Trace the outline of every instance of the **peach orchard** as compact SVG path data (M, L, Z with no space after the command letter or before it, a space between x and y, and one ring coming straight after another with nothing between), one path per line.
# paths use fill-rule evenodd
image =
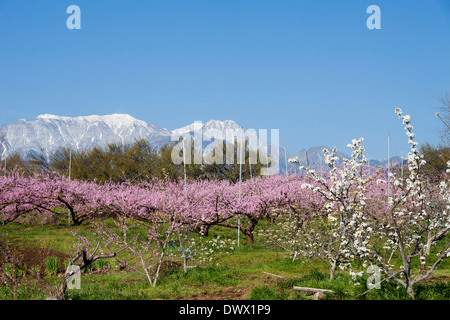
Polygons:
M13 169L0 176L0 209L3 225L13 222L20 216L30 212L42 214L52 213L69 218L72 225L90 223L95 227L93 235L97 240L95 244L73 232L78 241L70 263L84 268L97 259L119 256L125 250L134 255L151 286L157 284L161 263L172 256L182 256L184 271L206 262L215 252L230 252L237 244L235 239L211 239L208 235L209 228L219 226L237 229L249 245L255 241L255 228L261 220L270 221L258 233L260 242L280 247L292 254L294 260L300 257L316 257L326 265L333 279L337 268L345 269L357 279L362 273L353 269L354 261L362 261L364 267L377 266L381 272L381 281L395 281L406 289L409 295L414 298L413 285L429 277L438 264L450 256L450 243L447 236L450 229L448 176L450 169L436 180L428 180L421 171L425 163L417 147L410 116L404 116L399 108L395 112L403 123L410 146L405 173L401 176L383 168L369 168L364 154L363 139L354 140L348 146L352 151L351 158L338 163L337 150L323 150L328 171L316 171L308 167L300 167L300 174L285 176L278 175L254 178L238 183L219 180L174 181L152 180L142 183L99 183L74 180L52 173L44 173L28 177ZM60 299L64 297L66 276L53 297ZM4 267L0 272L0 280L6 284L11 280ZM10 261L6 241L0 240L3 255ZM391 259L394 254L401 258L401 265L394 265ZM190 235L196 231L202 236L196 244ZM132 232L138 227L146 232ZM169 248L168 244L176 242L177 246ZM104 222L112 219L113 226ZM291 162L299 163L295 157Z

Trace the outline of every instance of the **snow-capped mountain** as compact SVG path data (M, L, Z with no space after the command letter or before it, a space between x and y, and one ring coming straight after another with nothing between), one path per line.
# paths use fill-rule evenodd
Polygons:
M26 158L33 154L38 154L42 150L45 154L49 154L62 147L70 147L77 150L99 146L105 146L109 143L130 143L137 139L142 138L150 141L152 145L159 147L170 142L171 131L155 125L150 125L143 121L136 119L129 115L123 114L116 114L101 116L96 115L76 117L72 118L68 117L45 114L39 116L35 119L29 121L22 119L16 122L0 128L0 137L3 136L2 149L2 157L6 154L18 153Z
M151 146L158 148L171 142L171 138L188 134L201 133L204 140L210 142L220 138L219 132L226 130L238 130L243 129L239 124L230 120L221 121L211 120L205 123L196 122L181 128L170 130L143 121L126 114L98 115L71 117L43 114L32 120L22 119L14 123L0 127L1 156L18 153L27 158L31 155L43 152L47 155L62 147L70 147L76 150L87 149L97 146L105 146L110 143L129 144L140 138L147 140Z
M147 140L151 146L158 148L171 142L173 138L188 135L194 138L201 135L203 152L208 152L206 146L213 144L222 139L231 131L238 132L245 129L237 123L231 120L211 120L205 123L196 122L181 128L170 130L136 119L128 114L97 115L74 117L59 116L48 114L43 114L32 120L26 120L22 119L16 122L0 128L1 154L2 158L17 152L26 159L33 155L41 154L48 155L63 147L69 147L75 150L89 149L95 146L103 147L110 143L116 143L129 144L140 138ZM292 167L285 156L292 157L279 148L279 157L280 171L284 172L287 163L288 167ZM257 140L258 147L268 147L269 154L274 154L269 141Z
M203 141L202 146L204 148L219 139L223 139L223 132L246 130L233 120L211 120L205 123L195 122L181 128L170 130L135 118L126 114L98 115L70 117L43 114L32 120L26 120L22 119L14 123L0 127L0 154L2 158L17 152L26 158L34 154L39 154L43 151L46 156L62 147L70 147L76 150L88 149L97 146L103 147L110 143L131 144L137 139L146 139L155 149L172 142L172 138L188 135L194 138L196 133L201 133ZM326 169L323 159L323 146L300 150L297 154L291 154L281 147L273 150L269 136L267 142L258 138L258 147L267 147L271 155L274 150L278 150L280 172L284 173L286 168L291 172L295 170L296 165L289 163L288 159L296 155L299 159L301 164L305 166L309 163L313 167ZM340 152L336 155L341 159L350 158L345 153ZM371 160L371 164L380 164L375 160Z
M277 147L279 141L271 141L270 130L267 130L267 136L263 138L259 136L259 130L249 130L244 128L234 121L230 120L221 121L217 120L211 120L205 123L198 121L184 127L172 131L174 137L186 136L190 136L193 142L200 139L204 154L212 151L217 143L223 140L227 144L232 142L232 138L239 140L242 138L247 139L249 148L258 152L258 160L261 155L265 158L268 153L272 160L278 160L279 173L285 173L286 169L293 172L296 165L288 162L288 159L293 156L283 148ZM277 167L272 161L270 167ZM278 151L277 156L275 151Z
M172 130L172 134L180 136L188 133L192 135L195 132L202 132L204 138L212 139L219 138L218 133L220 132L224 132L228 130L238 130L245 129L234 121L230 120L218 121L220 120L211 120L203 124L201 121L197 121L187 126L178 129Z

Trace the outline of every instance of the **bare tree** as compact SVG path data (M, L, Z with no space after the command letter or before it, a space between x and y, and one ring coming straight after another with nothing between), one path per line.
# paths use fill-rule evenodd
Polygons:
M125 248L115 251L111 250L107 244L102 245L109 251L106 253L97 251L102 251L101 240L98 241L95 249L90 245L88 241L84 238L77 236L80 240L76 252L72 253L68 250L70 258L67 269L64 275L56 286L49 283L40 272L32 268L15 257L13 252L8 249L8 243L4 239L0 239L0 256L4 262L14 265L14 268L20 270L27 276L40 282L43 288L49 293L47 299L48 300L65 300L68 298L66 292L69 283L77 271L74 270L86 270L96 261L100 259L106 259L116 257L120 251L124 250ZM72 268L74 266L77 268Z
M124 249L114 252L106 245L105 247L108 249L109 253L97 253L100 247L101 241L99 240L94 250L90 253L88 253L88 249L84 246L79 246L77 250L74 254L69 251L70 260L66 272L62 278L57 286L50 287L48 300L63 300L67 299L66 292L67 287L71 277L73 277L76 272L71 267L75 265L79 271L83 269L86 271L91 264L100 259L106 259L116 257L119 252Z

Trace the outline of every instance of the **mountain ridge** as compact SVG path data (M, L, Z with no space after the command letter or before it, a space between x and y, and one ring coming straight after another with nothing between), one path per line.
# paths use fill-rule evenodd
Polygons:
M47 156L61 147L71 147L76 150L87 149L97 146L103 147L110 143L121 143L126 144L131 143L136 139L144 138L157 149L171 142L172 136L181 136L187 134L193 135L197 131L202 130L204 137L208 142L218 138L215 134L221 130L233 129L231 130L245 129L233 120L210 120L205 123L201 122L195 122L183 127L171 130L137 119L130 115L117 113L106 115L95 115L70 117L44 113L31 120L20 119L13 123L0 127L1 158L5 158L8 154L19 153L25 158L43 152ZM295 154L289 153L283 148L279 147L279 163L281 171L294 170L295 166L287 161L291 157L298 156L301 164L322 167L326 167L323 161L323 146L315 146L307 149L303 149ZM340 162L344 158L349 158L347 154L339 151ZM383 161L371 160L374 164L381 165ZM268 141L267 146L271 147Z

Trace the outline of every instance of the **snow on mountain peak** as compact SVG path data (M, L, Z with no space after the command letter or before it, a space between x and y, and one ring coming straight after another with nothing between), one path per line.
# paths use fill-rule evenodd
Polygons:
M242 127L234 121L230 120L218 121L220 120L209 120L204 126L205 128L224 129L242 129Z
M118 143L127 144L132 143L137 139L147 139L153 147L159 147L170 142L171 131L154 125L150 125L127 114L96 115L73 117L59 116L45 113L32 120L21 120L5 126L1 128L5 135L5 141L0 147L0 151L3 155L17 152L26 157L31 154L40 153L42 149L48 154L62 147L71 147L77 149L90 148L94 146L105 146L110 143Z
M210 120L205 123L199 121L178 129L170 130L137 119L127 114L94 115L73 117L61 116L45 113L32 120L22 120L0 127L0 134L5 138L0 145L0 154L2 158L17 152L26 158L31 155L44 151L47 156L53 152L63 147L70 147L78 150L91 148L95 146L104 146L110 143L130 144L139 139L146 139L152 147L158 148L170 143L173 135L181 136L187 134L195 136L194 132L203 134L204 145L208 145L215 139L222 140L226 130L234 130L245 129L233 120ZM307 149L308 160L306 161L306 150L301 150L297 156L306 163L316 164L323 160L323 156L319 156L323 147ZM280 152L280 164L286 163L291 169L291 164L287 164L286 158L294 156L290 154L285 156L284 152ZM259 142L259 146L267 146L267 142Z
M197 131L218 130L222 131L225 130L229 130L244 129L234 121L230 120L226 120L222 121L218 120L209 120L208 122L204 123L197 121L187 126L177 129L171 131L176 135L182 135L187 133L191 133Z
M45 120L63 120L70 119L69 117L57 116L58 115L49 114L45 113L47 114L38 115L36 119Z
M119 127L138 125L146 126L148 125L144 121L138 120L131 116L127 114L113 114L109 115L105 115L101 116L95 115L83 117L88 121L94 121L103 122L107 123L110 127L115 128L121 128Z

